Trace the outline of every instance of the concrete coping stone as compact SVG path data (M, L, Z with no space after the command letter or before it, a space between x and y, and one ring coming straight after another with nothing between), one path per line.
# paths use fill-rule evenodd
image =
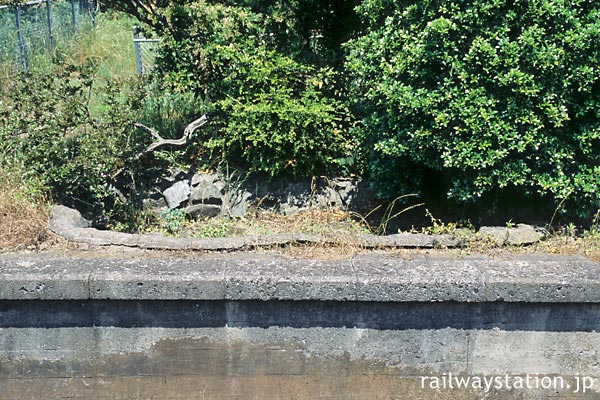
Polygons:
M53 209L53 215L49 224L49 229L56 234L70 241L90 244L98 246L123 246L147 249L215 251L233 251L259 247L280 246L293 243L322 244L336 244L339 239L313 234L272 234L256 236L246 236L215 238L177 238L169 237L159 234L132 234L94 229L89 224L78 211L61 205L55 205ZM368 249L395 248L453 248L462 246L469 238L464 236L447 234L429 234L405 232L396 234L381 236L370 234L361 234L348 239L355 240L357 246ZM520 225L512 229L487 227L482 232L487 238L495 241L499 244L525 245L533 243L541 239L544 234L527 225Z
M503 256L499 258L484 256L446 257L419 253L407 258L384 252L372 252L344 260L299 260L271 254L241 253L212 255L200 254L195 258L143 259L76 259L59 256L51 257L44 253L8 254L0 256L0 300L228 300L235 301L258 300L405 302L521 302L544 303L600 303L600 263L580 257L532 254Z

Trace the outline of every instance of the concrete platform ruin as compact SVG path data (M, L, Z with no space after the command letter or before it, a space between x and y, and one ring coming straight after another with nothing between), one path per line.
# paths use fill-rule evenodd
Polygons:
M491 399L600 398L600 263L577 257L538 255L473 256L455 257L423 253L402 257L387 252L374 252L343 260L301 260L254 253L200 254L187 258L151 259L64 258L46 253L0 256L0 397L4 399L88 398L93 399ZM443 378L450 382L455 378L490 379L489 387L471 384L467 387L441 386ZM528 388L515 385L527 377L532 379Z

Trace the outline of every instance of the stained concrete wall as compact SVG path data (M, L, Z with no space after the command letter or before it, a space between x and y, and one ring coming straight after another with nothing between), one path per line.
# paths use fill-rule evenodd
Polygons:
M242 255L203 256L196 259L73 260L36 255L0 257L0 399L86 398L91 399L586 399L600 398L600 264L579 258L539 256L445 258L417 255L402 258L390 255L359 256L347 261L313 261ZM470 379L469 388L457 388L457 379ZM490 381L489 391L484 381L478 388L477 379Z

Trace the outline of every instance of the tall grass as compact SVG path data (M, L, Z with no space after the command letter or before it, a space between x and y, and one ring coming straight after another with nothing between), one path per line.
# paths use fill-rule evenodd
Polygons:
M80 64L92 60L98 65L98 78L128 78L136 76L136 70L131 31L136 22L134 18L122 13L111 12L97 13L94 24L88 19L81 18L77 30L73 32L72 22L64 21L66 11L60 9L61 3L56 3L53 7L53 28L54 38L51 42L47 35L47 27L42 22L33 30L24 30L24 38L27 45L27 58L28 70L32 73L50 72L55 64L66 63L75 63ZM14 22L14 16L4 8L0 13L0 86L7 87L10 80L15 79L15 74L21 67L16 46L16 32Z
M97 19L95 27L75 37L64 47L57 50L57 61L72 64L82 64L92 61L96 64L96 71L94 83L95 88L105 85L108 80L124 80L136 78L137 74L132 37L132 28L136 23L135 19L122 13L109 12L100 14ZM104 102L100 94L101 90L91 90L88 107L93 117L99 117L106 112Z
M122 13L111 12L99 14L96 20L96 26L74 37L62 51L61 57L68 61L80 64L93 59L98 65L97 78L121 78L125 79L135 77L137 73L136 69L132 38L132 27L136 24L136 20Z

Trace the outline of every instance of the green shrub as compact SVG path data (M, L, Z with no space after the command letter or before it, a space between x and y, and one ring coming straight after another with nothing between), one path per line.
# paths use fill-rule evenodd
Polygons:
M298 176L334 172L348 164L348 147L352 147L348 132L351 117L344 103L343 93L337 89L336 74L330 69L312 65L307 59L300 57L301 47L291 45L283 49L274 15L263 14L246 7L222 5L200 0L186 5L173 5L165 10L169 29L165 30L157 61L157 75L163 77L174 92L191 90L207 102L215 117L210 125L204 129L205 163L212 164L224 158L229 164L247 169L251 173L264 173L270 176L293 175Z
M120 169L133 166L136 153L144 143L132 125L135 105L128 101L135 97L121 96L126 86L123 82L108 84L104 98L106 111L105 119L97 119L90 116L88 105L95 69L93 65L67 65L56 68L48 74L22 74L3 100L3 106L0 110L0 134L2 141L2 158L4 162L22 164L26 179L36 179L57 200L65 200L80 205L87 205L98 211L109 211L114 201L114 176Z
M266 23L266 29L272 37L278 51L302 61L321 66L338 66L344 58L340 47L356 28L356 21L353 9L359 0L324 1L318 0L291 0L287 1L271 0L225 0L218 3L248 7L255 13L267 16Z
M305 176L340 170L345 156L352 144L345 130L350 116L343 102L327 94L335 80L335 75L327 69L316 70L312 67L300 64L292 59L261 48L256 54L238 58L234 77L227 76L225 81L240 95L234 98L231 94L216 104L225 122L217 134L210 138L206 147L224 152L222 156L228 160L238 160L251 172L258 172L273 176L285 174Z
M168 87L162 87L159 82L155 80L149 83L145 88L144 98L140 101L140 108L138 116L139 122L153 128L165 138L177 138L181 137L186 126L195 119L200 114L207 112L207 108L199 98L191 91L179 92L171 92Z
M600 76L598 72L600 49L600 2L582 0L569 2L484 0L427 1L365 0L357 10L364 22L363 33L346 45L349 52L347 67L352 76L353 93L363 114L361 135L369 154L369 172L382 194L393 197L400 193L418 189L426 171L442 171L450 180L449 197L459 202L474 201L497 190L512 189L528 195L551 198L557 203L566 198L578 204L580 211L600 206Z
M143 86L143 98L140 102L136 117L137 122L153 129L166 139L176 139L182 137L186 126L200 115L210 112L210 104L207 104L194 93L190 91L172 91L155 79ZM192 164L201 146L201 141L197 138L181 148L167 148L157 149L153 154L154 160L160 162L166 167L185 169ZM196 136L201 134L196 132Z

